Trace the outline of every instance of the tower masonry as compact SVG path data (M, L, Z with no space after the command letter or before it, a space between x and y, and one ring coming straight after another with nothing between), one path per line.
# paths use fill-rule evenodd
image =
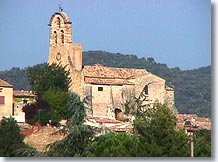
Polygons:
M73 68L73 70L80 71L82 70L82 46L79 44L73 44L72 33L72 23L66 13L62 12L58 12L58 13L53 14L50 20L49 27L50 25L50 45L49 64L53 63L57 63L57 64L61 63L62 66L66 66L69 68Z

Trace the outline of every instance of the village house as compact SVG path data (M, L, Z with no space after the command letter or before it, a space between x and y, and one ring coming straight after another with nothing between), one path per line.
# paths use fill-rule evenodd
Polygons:
M13 108L12 110L13 104L13 86L5 81L1 79L0 80L0 120L3 116L7 116L7 117L12 115L13 113Z
M25 122L25 114L22 109L23 109L23 108L26 104L30 104L35 102L35 96L32 91L18 90L14 90L13 93L13 116L17 121L18 122L23 122L21 123Z
M20 122L24 123L25 121L25 114L22 110L23 107L28 103L33 103L35 100L35 95L30 91L23 91L25 90L17 91L19 90L13 91L13 85L12 85L1 79L0 80L0 119L3 117L11 117L16 118L14 119L18 121L16 122Z
M85 66L82 65L82 44L73 44L72 33L72 24L66 13L62 12L58 12L53 14L50 20L49 27L50 25L50 47L48 63L51 64L53 63L60 64L67 67L70 72L72 83L70 91L77 93L83 99L87 99L87 108L88 106L87 115L92 116L115 118L118 115L114 112L123 112L125 103L136 98L142 97L146 100L144 104L151 104L157 101L163 104L166 103L170 108L174 109L174 92L173 88L167 86L165 80L143 69L134 69L105 67L101 65Z

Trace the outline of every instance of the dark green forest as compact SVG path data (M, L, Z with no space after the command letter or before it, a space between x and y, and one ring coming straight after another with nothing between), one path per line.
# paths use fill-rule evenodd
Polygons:
M167 85L174 87L175 93L175 101L176 107L179 113L194 113L202 117L211 117L211 66L198 68L199 69L187 70L183 71L178 67L173 68L169 68L166 64L157 63L152 57L144 58L145 57L139 58L135 55L126 55L118 53L115 54L103 51L84 51L83 54L83 65L101 64L105 66L125 68L136 68L145 69L150 72L163 78L166 80ZM5 80L13 85L15 90L19 90L23 89L26 90L30 90L30 86L27 79L27 71L30 67L22 69L15 67L10 70L0 71L0 75L1 79ZM45 65L44 63L40 65Z

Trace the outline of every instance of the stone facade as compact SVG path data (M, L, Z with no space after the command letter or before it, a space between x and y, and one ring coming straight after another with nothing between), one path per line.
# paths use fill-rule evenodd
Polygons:
M12 116L13 112L13 86L10 84L0 79L0 120L1 118L1 117L5 116L7 117Z
M105 67L99 64L92 66L82 66L82 46L77 44L73 44L72 33L72 26L69 18L64 12L60 12L54 14L51 18L49 26L50 26L50 52L48 62L49 64L54 63L60 64L70 70L71 77L72 81L72 85L70 91L77 93L82 99L86 99L88 108L87 113L92 116L102 116L111 118L115 118L115 110L124 111L124 105L127 101L131 101L134 97L144 99L144 104L151 104L157 101L161 103L166 103L170 108L174 108L174 90L165 84L165 80L149 72L144 69L137 69L117 68Z

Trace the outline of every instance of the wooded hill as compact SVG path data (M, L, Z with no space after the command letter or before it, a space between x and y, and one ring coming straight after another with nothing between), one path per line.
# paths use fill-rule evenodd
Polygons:
M206 67L202 67L198 69L189 70L183 71L178 67L174 68L168 68L166 64L161 64L156 62L152 57L144 58L145 57L139 58L135 55L126 55L118 53L116 54L103 51L87 51L83 53L83 65L101 64L105 66L125 68L136 68L145 69L160 77L164 78L169 86L174 87L175 93L175 101L176 107L179 113L194 113L202 117L211 117L211 66ZM30 87L26 77L28 67L23 69L17 68L13 68L10 70L0 71L0 77L4 80L14 85L14 90L19 90L23 89L26 90L30 90Z

